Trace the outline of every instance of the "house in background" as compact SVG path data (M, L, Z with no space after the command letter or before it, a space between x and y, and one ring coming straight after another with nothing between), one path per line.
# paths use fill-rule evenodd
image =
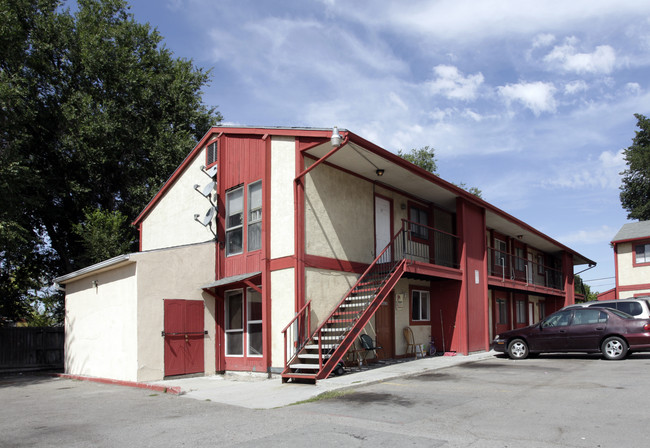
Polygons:
M614 250L616 287L597 296L599 300L614 300L639 297L650 297L650 220L624 224L611 242Z
M280 373L285 381L325 379L337 363L359 349L359 336L366 333L383 348L376 356L388 358L406 356L408 347L403 329L410 328L418 345L434 341L438 350L464 354L487 350L495 333L529 324L574 301L573 266L595 263L502 210L346 130L268 127L253 128L218 126L205 135L134 222L140 233L140 250L55 279L66 288L66 374L145 382L177 375L235 370Z

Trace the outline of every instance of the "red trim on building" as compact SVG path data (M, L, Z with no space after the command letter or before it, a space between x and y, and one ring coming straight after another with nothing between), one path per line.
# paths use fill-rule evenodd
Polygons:
M361 274L367 269L369 265L365 263L355 262L320 256L306 254L304 258L305 267L328 270Z
M646 283L644 284L627 285L619 286L619 291L632 291L642 289L650 289L650 283Z

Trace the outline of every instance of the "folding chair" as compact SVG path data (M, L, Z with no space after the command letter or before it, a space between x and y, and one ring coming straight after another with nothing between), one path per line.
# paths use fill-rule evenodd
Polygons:
M362 348L362 353L361 351L362 356L361 361L366 363L368 365L367 361L367 357L369 353L373 352L376 358L377 356L377 350L383 349L383 347L376 345L370 336L366 334L360 334L360 344Z

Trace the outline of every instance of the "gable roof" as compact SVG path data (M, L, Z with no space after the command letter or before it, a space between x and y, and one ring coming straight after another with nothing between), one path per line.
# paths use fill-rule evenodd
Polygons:
M641 221L637 222L624 224L615 236L611 243L617 243L650 237L650 221Z

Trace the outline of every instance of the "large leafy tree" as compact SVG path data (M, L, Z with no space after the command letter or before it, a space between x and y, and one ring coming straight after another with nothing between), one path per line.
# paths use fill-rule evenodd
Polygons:
M186 60L176 58L162 43L161 35L147 24L136 23L123 0L78 0L76 14L64 9L61 0L0 0L0 197L3 203L0 209L0 315L14 319L31 316L30 304L41 295L53 277L135 247L136 235L129 225L199 138L221 118L220 113L202 104L201 89L209 80L209 73Z
M624 155L627 165L627 169L621 173L623 176L620 196L622 207L627 210L629 219L646 220L650 220L650 120L644 116L639 114L634 114L638 121L637 124L638 130L633 140L633 144L624 150Z

